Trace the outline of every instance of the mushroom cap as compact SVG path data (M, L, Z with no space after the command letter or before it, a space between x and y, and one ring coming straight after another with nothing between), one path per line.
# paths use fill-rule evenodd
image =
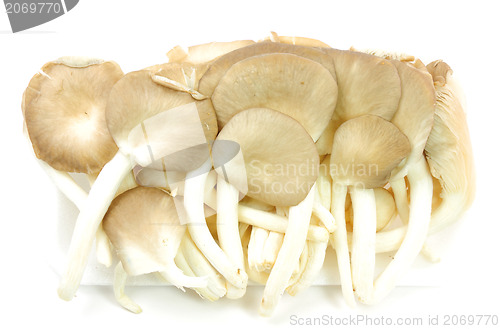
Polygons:
M178 63L182 62L195 64L199 64L209 62L223 55L236 49L244 47L255 43L255 41L249 40L236 40L238 41L222 42L213 42L192 46L185 50L180 46L175 47L166 54L169 59L169 63Z
M401 80L401 97L398 109L391 121L395 125L407 136L412 149L407 161L409 165L421 157L433 124L436 101L436 97L431 75L408 64L397 61L393 61Z
M313 141L301 124L289 116L274 110L263 108L253 108L238 113L227 123L217 136L217 140L224 140L233 141L239 144L244 158L248 188L247 196L274 206L295 206L305 198L315 182L318 174L319 158Z
M330 48L330 46L322 41L310 38L305 37L287 36L280 36L275 32L271 32L271 36L264 38L264 41L269 41L282 43L287 44L311 47Z
M349 185L357 185L364 188L371 188L380 187L387 183L393 169L410 153L411 149L408 139L394 124L382 118L372 115L364 115L344 122L337 130L334 137L330 163L330 173L334 181Z
M115 249L128 275L137 275L164 270L169 261L174 259L183 236L187 227L180 224L178 215L172 197L159 189L148 187L136 187L121 194L113 200L103 220L103 227Z
M151 72L143 70L128 73L115 85L110 94L106 111L106 117L110 133L119 147L132 154L134 148L146 146L142 144L154 145L166 144L161 146L169 145L174 148L171 153L202 144L215 139L218 130L214 110L209 99L198 101L194 100L189 93L175 90L155 83L151 77ZM195 108L195 113L186 112ZM141 137L135 140L132 136ZM136 132L141 136L135 136ZM144 165L138 160L138 164Z
M283 53L273 53L248 58L238 62L231 67L220 81L212 96L212 101L217 114L219 127L223 127L235 114L246 109L263 107L275 110L288 115L300 122L315 141L317 140L325 128L335 108L337 97L337 86L335 80L327 69L317 62L293 54Z
M330 122L317 143L320 154L327 154L331 149L331 145L335 131L343 122L361 115L368 114L376 115L386 120L391 120L396 113L401 95L401 83L395 66L389 61L375 56L357 52L323 48L325 52L333 58L337 75L338 97L335 111Z
M199 84L199 92L208 96L212 95L220 80L231 67L236 63L247 58L260 55L274 53L288 53L303 57L317 62L325 67L330 73L335 80L336 74L334 63L331 57L326 54L322 50L315 48L265 41L237 49L222 56L212 63L206 72L202 77Z
M442 196L457 193L465 195L465 208L471 204L475 197L476 181L475 167L469 130L467 125L466 112L461 101L462 96L453 79L451 68L445 63L441 61L430 62L427 67L433 78L435 84L437 99L433 126L425 147L425 154L430 167L431 174L438 179L442 187Z
M58 170L69 172L96 173L113 157L117 150L116 146L107 128L105 116L105 110L109 94L114 84L124 75L118 64L114 62L91 59L67 58L63 58L46 64L41 69L31 80L24 94L22 107L28 134L33 146L36 156Z

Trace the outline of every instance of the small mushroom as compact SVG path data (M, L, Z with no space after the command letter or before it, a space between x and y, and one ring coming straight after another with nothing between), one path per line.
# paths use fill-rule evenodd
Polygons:
M305 37L287 36L280 36L275 32L271 32L269 37L267 37L263 40L281 43L301 46L312 47L326 48L330 48L330 46L323 42L319 40L314 39Z
M280 112L264 108L255 108L242 111L231 118L220 132L216 140L236 142L240 146L245 164L245 170L240 172L247 181L248 191L246 195L272 205L286 207L290 206L289 222L282 245L275 264L269 276L261 305L261 313L267 315L273 311L281 295L287 286L306 240L308 226L313 207L314 193L313 187L317 177L319 158L313 141L302 125L292 118Z
M334 190L347 193L346 187L351 186L350 194L354 213L351 262L352 268L352 282L358 296L364 300L371 297L373 286L372 280L375 263L375 252L374 243L376 231L376 203L373 188L385 185L388 181L392 172L410 153L411 149L408 139L395 125L380 117L372 115L363 115L345 122L337 130L335 134L331 153L330 166L330 173L333 180ZM351 277L349 266L347 235L345 222L340 225L337 221L338 228L334 233L335 245L340 269L344 295L349 302L353 302L351 294L349 281ZM339 221L338 215L345 217L345 200L341 201L336 200L340 208L334 208L334 217Z
M110 92L106 108L106 119L109 131L119 148L118 152L103 168L91 189L85 206L78 216L69 251L67 265L58 290L61 298L67 300L72 299L81 279L94 235L123 178L135 164L163 168L167 171L179 168L178 159L168 162L168 156L179 150L205 143L215 137L217 130L214 112L209 100L195 101L190 94L161 86L153 82L150 71L135 71L127 74L115 84ZM188 163L182 163L190 171L189 166L194 167L199 166L200 156L196 152Z
M113 200L103 220L103 227L113 245L127 275L134 276L155 272L159 272L167 281L181 288L185 286L190 287L203 287L207 285L206 278L200 278L185 276L175 263L174 259L186 230L185 226L181 225L172 197L159 189L146 187L137 187L121 194Z

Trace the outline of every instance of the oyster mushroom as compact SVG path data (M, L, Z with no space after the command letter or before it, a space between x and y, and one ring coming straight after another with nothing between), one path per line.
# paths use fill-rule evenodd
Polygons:
M84 173L90 178L98 173L118 150L108 130L105 119L105 109L108 96L114 84L123 76L123 72L115 62L83 57L63 57L45 64L31 80L23 95L22 108L24 119L24 127L40 165L61 192L81 210L88 194L67 173ZM100 226L96 238L98 260L108 267L111 263L111 252L108 241Z
M136 163L144 167L150 166L174 170L184 166L188 169L199 165L199 154L193 154L190 162L179 164L175 160L168 163L168 156L180 150L205 143L214 138L217 131L215 117L210 101L195 101L190 94L161 86L152 81L150 71L135 71L127 74L114 85L110 93L106 108L106 119L109 131L119 148L118 152L103 168L89 193L85 207L78 216L68 255L68 262L58 290L60 298L67 300L72 299L82 277L90 249L92 238L124 176L130 171Z
M295 265L304 246L313 205L314 193L313 185L317 177L317 168L319 160L315 146L310 136L297 121L286 115L273 110L262 108L256 108L243 111L233 116L220 132L217 139L236 142L240 145L246 168L245 172L248 183L248 196L275 206L290 207L289 222L281 248L275 265L271 271L264 293L261 306L261 313L267 315L273 311L291 276Z
M121 194L113 200L103 220L103 227L116 251L120 261L117 270L120 282L124 282L123 274L119 275L122 265L126 275L135 276L154 272L158 272L168 281L178 287L204 287L207 283L206 278L201 278L186 276L176 265L174 259L186 230L185 226L181 225L172 197L159 189L147 187L136 187ZM126 298L122 288L120 289L122 297L118 296L118 301L125 307L135 311L135 307L129 308L130 300Z
M340 224L341 218L345 218L345 199L349 185L354 216L353 223L352 254L351 260L352 266L352 283L358 296L364 300L370 298L373 290L373 276L375 265L375 254L374 243L376 231L376 203L373 189L385 185L389 180L392 170L398 166L410 153L410 144L407 137L393 124L379 116L369 115L363 115L345 122L337 129L334 138L330 161L330 171L333 181L333 197L332 206L334 216L337 220L338 229L334 233L334 243L339 263L343 293L349 303L353 304L352 291L350 281L351 277L345 220Z

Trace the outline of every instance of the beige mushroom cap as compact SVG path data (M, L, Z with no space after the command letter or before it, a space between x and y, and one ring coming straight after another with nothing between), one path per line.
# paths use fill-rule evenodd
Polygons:
M248 196L274 206L295 206L305 198L315 182L318 174L319 158L313 141L302 125L292 118L280 112L264 108L256 108L243 111L235 115L224 127L218 135L217 140L224 140L233 141L239 144L244 158L248 185Z
M214 110L210 100L195 101L189 93L184 92L165 87L153 82L150 71L144 70L132 72L127 74L115 85L110 94L106 111L106 117L109 129L113 137L120 148L128 146L128 137L133 128L139 125L145 120L165 111L187 104L195 103L202 126L207 140L214 140L218 130Z
M335 108L337 97L337 86L335 80L327 69L319 63L296 55L284 53L276 53L251 57L238 62L231 67L220 81L212 96L212 101L217 114L219 127L223 127L234 115L246 109L263 107L275 110L288 115L300 122L315 141L317 140L325 128Z
M115 249L125 269L129 275L137 275L165 270L168 260L173 260L187 227L180 224L174 203L173 198L159 189L147 187L137 187L121 194L113 200L103 220L103 227Z
M432 75L437 93L437 103L433 127L425 147L425 152L432 175L438 179L442 186L443 194L461 193L465 194L465 202L464 207L469 207L475 197L476 181L475 167L469 130L467 124L466 113L461 100L462 95L453 81L451 68L444 62L439 60L426 65Z
M333 58L336 70L338 89L338 98L336 107L332 118L317 144L320 154L326 154L330 151L335 131L343 122L361 115L368 114L376 115L386 120L391 120L396 113L401 95L401 83L395 66L389 61L375 56L357 52L325 48L323 50Z
M411 151L410 144L407 137L393 124L377 116L371 115L364 115L344 122L337 130L334 137L330 163L330 172L335 182L340 182L347 185L357 185L364 188L371 188L380 187L387 183L392 171Z
M408 64L397 61L392 61L396 67L401 80L401 97L398 109L391 121L395 125L407 136L412 148L411 154L409 155L407 163L412 163L421 157L433 124L436 101L436 98L431 75Z
M183 62L185 63L200 64L209 62L229 52L255 43L255 41L249 40L236 40L238 41L222 42L212 42L188 47L186 51L181 46L176 46L167 53L167 57L169 58L169 63L179 63Z
M90 59L64 58L45 64L39 72L31 80L24 94L22 107L28 134L33 146L36 156L58 170L70 172L97 173L113 157L117 150L116 146L107 128L105 117L105 112L108 96L114 84L123 76L123 72L115 62Z
M237 49L222 56L212 63L200 81L199 86L200 93L208 96L212 95L220 80L231 67L236 63L250 57L266 54L277 53L287 53L297 55L319 63L325 67L335 80L336 74L335 67L332 58L319 49L315 48L265 41L267 42L261 42L241 48Z
M275 32L271 32L270 36L263 39L266 41L278 42L281 43L295 45L311 47L330 48L329 45L319 40L305 37L289 36L280 36Z

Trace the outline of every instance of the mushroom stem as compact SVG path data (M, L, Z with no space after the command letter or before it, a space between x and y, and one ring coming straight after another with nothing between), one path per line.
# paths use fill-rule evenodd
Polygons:
M373 284L375 265L375 248L376 226L377 222L376 213L376 204L374 190L354 187L350 189L353 211L353 231L351 255L352 279L355 292L359 299L363 302L371 297L373 290Z
M265 270L264 260L263 255L266 242L269 235L269 231L265 229L255 226L253 226L251 232L248 248L248 259L249 267L259 272L261 272Z
M215 300L224 296L227 293L225 281L212 266L197 247L188 234L182 240L180 249L188 265L196 276L208 276L208 284L207 286L211 293L217 297Z
M190 267L185 258L181 250L179 249L175 257L175 262L178 267L182 270L184 274L195 277L196 275ZM202 288L198 288L192 287L202 299L206 299L213 302L219 299L220 297L212 292L209 288L209 282L207 279L207 287Z
M217 176L217 233L220 246L231 262L235 264L243 270L244 268L243 250L239 234L238 217L238 213L239 191L232 185L227 182L222 176ZM238 288L228 284L227 291L227 297L231 299L241 298L245 293L247 287Z
M161 271L160 274L163 278L180 289L184 291L183 287L194 288L203 288L207 286L208 280L206 276L201 277L191 276L184 274L182 270L178 268L173 259L170 259L164 271Z
M290 295L294 296L298 293L306 289L312 285L323 265L326 253L328 242L323 242L307 241L308 247L308 257L306 266L303 272L298 281L287 289L287 291Z
M114 290L114 294L117 301L121 306L130 311L137 314L142 312L141 307L128 297L125 293L125 289L127 274L123 268L122 263L119 261L115 268L114 275L114 281L113 286Z
M275 264L278 254L283 242L284 237L283 233L273 232L275 231L270 231L268 237L265 242L263 253L264 271L269 272Z
M204 198L205 182L211 167L210 159L208 159L201 167L188 173L186 177L184 192L184 204L187 215L188 229L191 236L196 245L214 267L233 285L238 288L242 288L246 287L247 281L247 276L243 269L236 264L232 263L224 252L217 244L211 234L206 223L204 212Z
M335 229L335 221L333 216L327 208L322 205L321 200L321 198L318 190L316 187L315 191L315 195L313 207L313 214L317 217L327 230L329 233L333 233Z
M397 211L404 225L408 223L409 215L409 205L408 200L406 183L404 177L402 177L390 181L390 185L392 188L397 209Z
M275 214L245 206L240 204L238 207L238 217L240 222L254 226L260 227L270 231L281 233L285 233L288 225L288 221L285 217ZM316 225L310 225L306 230L308 240L319 241L328 241L330 235L323 228Z
M274 310L281 296L285 290L292 275L296 263L299 259L302 251L306 242L307 234L307 229L310 223L311 215L313 206L315 185L314 185L304 200L300 202L297 206L290 207L289 214L288 226L286 230L282 246L280 250L275 264L270 274L266 285L261 303L260 310L261 315L266 316L270 316Z
M114 157L105 165L91 189L84 205L77 219L70 246L68 256L68 263L61 279L58 291L60 298L68 301L72 299L81 281L95 235L98 229L99 225L123 179L131 170L132 162L128 155L118 151Z
M374 286L373 296L369 303L375 303L387 296L394 287L397 281L409 268L419 253L425 242L430 224L433 187L433 182L426 161L422 155L409 169L408 177L411 188L410 193L411 204L410 209L408 227L405 237L399 249L391 262L375 281Z
M333 239L331 240L337 256L338 267L340 276L342 291L344 298L349 306L354 307L355 305L355 301L353 291L349 253L347 238L347 234L345 218L345 205L347 193L347 187L341 184L333 183L332 186L332 207L333 215L336 220L336 229L333 233Z
M45 172L52 182L62 194L64 194L80 211L84 205L87 198L87 194L75 181L68 173L57 170L52 167L42 160L38 160L39 165Z
M55 169L42 160L38 160L38 162L41 167L49 177L58 190L63 194L81 211L89 194L81 188L69 174ZM112 262L112 253L109 241L100 224L96 233L96 255L98 262L107 267L111 266Z
M104 230L101 223L96 232L96 257L98 262L104 266L109 267L112 265L113 257L111 246L109 239Z

